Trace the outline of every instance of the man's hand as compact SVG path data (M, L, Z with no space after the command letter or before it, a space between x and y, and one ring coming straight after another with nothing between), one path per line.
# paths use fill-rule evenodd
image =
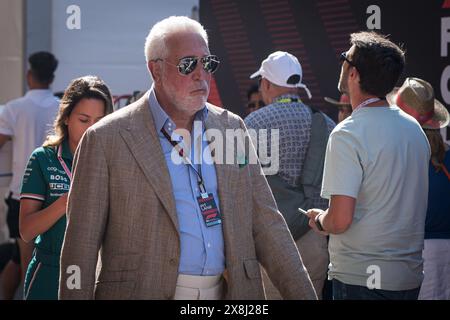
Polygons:
M323 235L328 235L328 233L324 231L320 231L317 226L316 221L316 219L319 219L321 215L322 216L326 214L326 211L324 211L320 209L309 209L307 212L307 214L309 218L309 226L316 232Z

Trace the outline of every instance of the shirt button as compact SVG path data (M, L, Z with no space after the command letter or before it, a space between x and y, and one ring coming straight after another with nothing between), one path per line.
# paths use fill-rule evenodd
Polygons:
M211 246L210 242L209 244L208 242L207 247L210 248Z

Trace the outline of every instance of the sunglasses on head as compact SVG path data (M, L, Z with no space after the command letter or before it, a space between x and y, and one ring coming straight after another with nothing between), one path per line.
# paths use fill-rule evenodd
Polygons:
M161 59L157 59L154 61L164 61L168 64L177 67L180 74L183 75L187 75L193 72L196 69L199 59L201 63L203 68L206 72L213 74L217 70L220 63L219 58L215 55L206 55L208 56L200 57L191 56L185 57L180 59L178 64L173 64L165 60Z

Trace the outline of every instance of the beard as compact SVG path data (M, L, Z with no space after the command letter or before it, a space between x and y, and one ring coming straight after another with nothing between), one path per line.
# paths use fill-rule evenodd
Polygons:
M341 72L338 84L338 89L341 94L345 94L344 93L348 95L349 94L348 85L348 67L347 69L342 66L341 71Z
M205 90L205 94L192 95L180 93L179 89L172 85L172 83L169 79L168 81L164 81L165 85L163 87L166 96L170 99L173 106L178 110L184 113L189 113L194 114L205 106L205 104L209 95L209 83L203 80L199 81L192 85L192 88L189 88L188 92L195 90L201 89Z

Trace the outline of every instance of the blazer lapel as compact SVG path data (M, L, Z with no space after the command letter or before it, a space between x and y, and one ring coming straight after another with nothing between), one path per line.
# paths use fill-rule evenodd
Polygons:
M140 100L136 102L137 106L133 112L127 127L121 128L120 133L143 172L146 178L153 187L158 197L169 215L179 235L179 228L175 204L171 182L167 166L155 127L153 117L150 111L148 103L148 95L146 94Z

